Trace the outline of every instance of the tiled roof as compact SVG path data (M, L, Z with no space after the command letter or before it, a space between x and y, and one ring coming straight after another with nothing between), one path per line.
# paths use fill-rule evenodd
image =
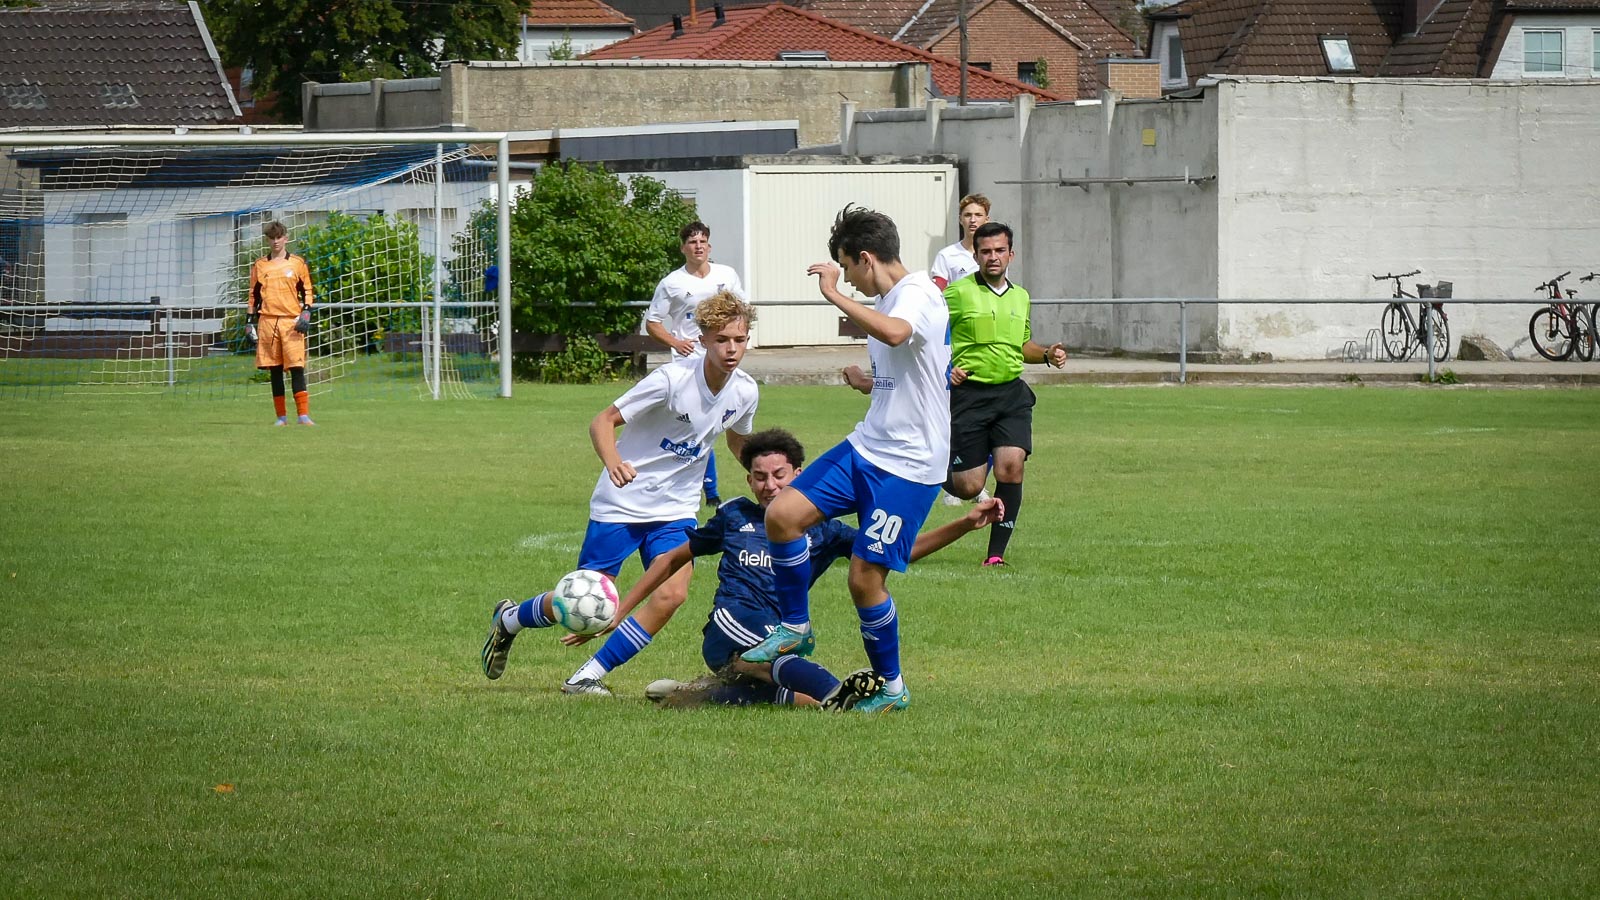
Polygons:
M1329 75L1319 38L1325 35L1348 37L1360 76L1376 76L1399 28L1399 0L1187 0L1153 13L1154 18L1185 18L1180 27L1185 66L1192 79L1209 74Z
M1414 35L1403 35L1398 38L1380 66L1379 74L1388 77L1476 77L1480 69L1480 50L1486 31L1491 4L1488 0L1444 0Z
M715 2L722 2L725 7L735 5L725 0L607 0L609 5L633 19L636 27L642 31L652 29L670 22L673 15L680 15L687 24L689 18L689 5L694 2L698 11L697 17L712 17ZM802 0L783 0L791 5L799 5Z
M618 26L627 27L634 25L634 20L611 6L597 0L531 0L524 13L526 23L531 26L552 27L570 26L575 27Z
M159 0L118 0L111 2L47 0L32 8L0 7L0 127L215 124L237 120L238 114L203 22L197 22L188 3Z
M795 5L823 16L881 36L910 43L902 37L897 37L908 24L922 17L918 14L931 5L937 5L938 0L801 0Z
M806 11L773 2L767 5L727 8L725 23L716 25L712 16L701 15L697 26L684 22L684 33L675 38L670 24L596 50L582 57L587 60L668 59L775 61L783 51L825 51L832 62L919 62L929 64L937 91L949 97L959 94L960 67L957 63ZM1020 93L1030 93L1044 100L1062 100L1063 96L977 69L968 69L968 98L983 100L1008 100Z

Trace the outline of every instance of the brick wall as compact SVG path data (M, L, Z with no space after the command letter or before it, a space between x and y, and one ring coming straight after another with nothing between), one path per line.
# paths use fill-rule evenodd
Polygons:
M992 74L1014 79L1018 78L1018 63L1032 63L1041 58L1047 61L1049 89L1068 97L1075 96L1078 90L1079 50L1059 33L1014 3L990 3L968 19L968 63L990 63ZM953 60L960 60L960 38L958 30L952 29L947 35L926 49L936 55Z
M1125 98L1133 99L1146 98L1160 98L1162 94L1159 60L1139 59L1106 59L1097 63L1099 81L1102 86L1119 93Z

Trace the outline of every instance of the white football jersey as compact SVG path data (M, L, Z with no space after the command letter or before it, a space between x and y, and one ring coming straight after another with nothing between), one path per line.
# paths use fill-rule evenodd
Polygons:
M947 286L952 283L977 271L979 267L974 255L959 241L939 251L928 273L932 277L942 278Z
M713 394L706 383L704 363L660 366L614 402L626 423L616 443L620 457L634 467L637 476L630 484L618 489L603 468L591 498L590 519L610 523L660 522L694 517L698 512L707 457L717 437L729 429L744 435L752 432L758 400L757 384L749 374L734 370L720 392Z
M744 292L738 275L730 266L710 262L710 268L705 278L696 277L681 267L670 273L659 282L646 314L646 321L661 322L671 335L695 343L701 334L701 328L694 318L695 307L703 300L725 289L733 291L743 297ZM697 352L703 352L697 344Z
M875 304L878 311L911 324L912 336L896 348L869 336L867 343L872 366L873 388L868 414L847 439L861 455L879 468L921 485L944 483L949 466L950 432L948 372L950 365L949 312L942 294L924 271L905 276Z

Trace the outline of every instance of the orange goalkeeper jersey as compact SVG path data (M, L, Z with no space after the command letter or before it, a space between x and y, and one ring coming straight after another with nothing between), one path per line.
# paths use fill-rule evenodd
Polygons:
M256 260L252 267L249 301L252 312L267 316L298 316L303 308L313 305L313 288L308 268L303 258L290 253L285 259L271 260L264 256Z

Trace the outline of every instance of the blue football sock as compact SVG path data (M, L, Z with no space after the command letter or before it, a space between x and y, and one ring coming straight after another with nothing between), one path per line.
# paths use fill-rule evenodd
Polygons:
M549 627L555 623L544 615L542 607L548 592L544 592L523 602L514 608L513 615L505 618L515 620L515 625L510 621L503 620L508 632L515 633L524 628L542 628Z
M875 672L890 680L900 678L898 620L892 597L888 597L881 603L871 607L857 608L866 654Z
M614 670L627 662L651 643L653 637L630 615L609 637L594 658L598 662L609 672Z
M780 623L802 630L809 624L809 583L810 579L809 544L803 535L793 541L770 544L775 594L778 602Z
M758 684L739 683L715 686L711 691L709 697L710 703L739 706L782 702L775 695L789 693L768 684Z
M786 655L774 660L772 667L773 681L782 688L797 693L806 694L820 702L839 685L839 680L821 665L794 655Z

